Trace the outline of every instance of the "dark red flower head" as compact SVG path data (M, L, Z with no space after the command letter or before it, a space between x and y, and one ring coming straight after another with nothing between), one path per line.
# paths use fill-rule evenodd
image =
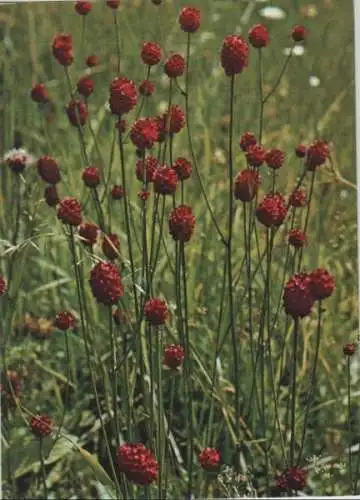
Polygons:
M264 148L258 144L254 144L254 145L249 146L245 153L248 162L250 166L256 167L260 167L263 163L265 160L265 156L266 152Z
M119 237L115 234L111 233L106 235L105 234L102 245L102 249L104 254L109 260L113 260L115 259L119 256L120 248L120 242Z
M181 29L185 32L189 33L193 33L198 30L200 26L201 18L200 10L194 7L184 7L181 11L179 17L179 22Z
M86 103L82 101L78 100L71 100L68 104L66 110L70 123L74 126L83 126L86 124L88 116L88 108Z
M77 83L77 89L79 93L83 96L87 98L88 97L93 93L94 89L94 84L93 80L89 77L82 77Z
M38 103L45 103L49 101L49 96L48 91L44 84L35 84L31 91L31 96L32 100Z
M122 285L120 272L117 267L111 263L100 262L91 269L89 282L93 295L98 302L107 305L112 305L116 303L123 294L124 290Z
M322 300L331 296L335 288L335 280L326 269L318 268L310 273L310 285L312 293L314 296L315 300Z
M117 463L120 471L124 473L129 480L140 485L148 485L157 480L159 470L159 466L153 454L142 443L125 443L120 446L117 452Z
M306 236L302 230L300 229L294 229L289 232L288 237L289 244L295 247L296 248L301 248L305 246L306 242Z
M107 0L106 3L108 7L114 10L115 10L120 6L121 0Z
M293 275L287 283L284 290L283 300L286 313L290 315L294 318L300 317L304 317L310 314L315 300L310 287L310 276L306 273L298 273Z
M142 201L146 202L148 199L150 195L150 192L143 189L138 192L138 196Z
M284 220L287 214L287 209L284 197L278 193L270 194L265 196L263 200L260 204L256 209L256 216L260 223L261 223L267 227L280 226Z
M226 76L232 76L236 74L241 73L248 64L249 47L246 41L242 36L238 35L228 35L224 40L220 56L221 64L224 69Z
M306 206L307 202L306 193L302 190L298 189L293 191L289 198L289 202L290 206L297 208Z
M164 364L169 368L173 370L177 369L177 368L183 364L185 356L184 349L181 345L177 345L173 344L172 345L166 346L164 350Z
M306 165L309 171L313 171L319 166L325 163L329 156L329 148L328 144L324 141L319 140L315 140L309 147L307 151L306 160Z
M168 221L169 223L169 229L170 233L175 241L188 242L192 236L195 228L196 219L192 212L191 207L186 205L181 205L177 207L170 213Z
M29 425L32 433L38 438L42 438L51 434L53 430L54 422L50 417L46 415L42 415L38 414L31 418Z
M79 226L78 230L78 234L82 239L82 243L87 246L91 247L96 244L99 230L99 228L97 224L90 222L84 222Z
M155 193L166 195L173 194L175 193L178 181L177 173L171 168L164 166L158 168L155 172L153 180L154 184L154 189Z
M276 487L281 490L293 490L297 491L302 489L306 487L307 483L307 471L299 467L290 467L281 474L276 480Z
M295 148L296 157L297 156L298 158L302 158L306 156L307 151L307 147L305 145L301 144Z
M149 80L145 80L141 82L139 86L139 93L144 96L147 97L149 97L154 94L154 93L156 89L155 84Z
M4 295L7 289L7 282L4 276L0 275L0 296Z
M177 175L179 180L183 181L191 177L192 171L192 166L190 162L186 159L182 157L178 157L172 165L173 170L175 171Z
M58 164L55 159L51 157L46 155L39 158L37 164L38 172L41 178L46 182L53 185L57 184L61 180L61 176Z
M62 33L57 35L53 38L52 45L52 51L54 56L60 64L64 66L68 66L72 64L73 60L74 60L72 50L72 35Z
M117 200L119 200L123 198L125 192L123 186L119 185L114 185L112 188L111 193L112 199Z
M52 185L45 188L44 195L45 200L48 206L53 207L57 205L60 201L60 199L58 195L57 189L55 185Z
M19 399L21 392L20 380L17 371L7 370L7 376L3 372L1 375L0 393L1 397L1 401L5 404L10 407L16 406L16 401L15 403L14 397Z
M221 458L220 453L217 449L208 447L208 448L203 449L199 456L199 460L201 467L207 471L212 472L216 472L219 470L221 463Z
M59 219L65 224L73 226L77 226L81 224L82 220L82 209L80 204L75 198L71 197L66 197L59 202L58 210L57 215Z
M84 169L82 175L82 179L84 183L87 187L94 188L96 188L100 183L100 174L99 169L95 166L89 166Z
M54 326L58 329L64 331L71 329L74 329L76 325L76 319L74 315L71 311L62 311L56 315L54 322Z
M244 202L249 202L254 199L257 193L261 178L258 171L249 169L239 172L235 180L234 189L234 194L235 198Z
M86 15L91 11L93 6L91 2L87 1L76 1L75 6L75 11L80 15Z
M120 116L121 115L127 113L133 109L136 105L137 101L137 90L135 82L125 77L117 77L112 80L110 87L110 97L109 101L110 107L112 113Z
M142 160L138 160L136 164L136 176L139 181L149 183L153 182L156 169L159 167L158 159L152 156L149 156Z
M250 42L253 47L259 49L267 46L270 42L269 35L267 28L263 25L261 24L257 24L250 29L248 33L249 39Z
M185 59L179 54L173 54L168 57L168 58L165 63L164 68L165 74L170 78L176 78L184 74L185 68Z
M170 134L179 133L185 125L185 115L182 109L177 105L172 105L170 112L170 121L168 130ZM165 130L167 130L168 122L168 111L163 116Z
M86 62L86 66L90 68L97 66L99 63L99 57L96 55L91 55L87 57Z
M307 37L308 36L308 32L306 28L305 27L301 25L298 25L294 27L292 31L292 37L295 42L300 42L304 41Z
M343 346L343 352L345 356L349 356L350 357L354 355L357 349L357 347L355 343L348 343Z
M240 138L239 144L241 149L246 152L249 148L249 147L257 144L257 140L255 136L252 132L245 132Z
M154 298L149 300L145 303L144 310L145 318L151 325L156 326L163 325L167 321L169 317L169 313L167 303L163 300L158 298Z
M265 161L267 164L269 168L275 169L279 169L283 164L285 159L285 155L283 151L279 149L274 148L269 150L265 153Z
M144 63L150 66L158 64L160 62L162 55L162 51L160 47L157 43L153 42L145 42L143 45L141 52L141 58Z
M153 144L158 138L158 128L156 120L152 118L139 118L133 125L130 132L130 138L132 142L137 148L141 150L148 149L152 148Z

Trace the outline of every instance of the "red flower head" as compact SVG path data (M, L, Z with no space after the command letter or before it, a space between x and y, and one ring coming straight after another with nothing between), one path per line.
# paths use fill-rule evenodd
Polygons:
M5 278L1 275L0 276L0 296L4 295L7 289L7 282Z
M306 236L302 230L300 229L294 229L289 232L288 237L289 244L295 247L296 248L301 248L305 246L306 242Z
M150 192L145 190L141 190L138 192L138 196L142 201L146 202L150 195Z
M38 438L42 438L51 434L53 430L54 422L50 417L46 415L41 415L39 414L33 417L32 417L29 424L31 432Z
M44 156L38 159L37 166L40 177L49 184L54 185L61 181L61 176L58 165L55 159L49 156Z
M275 169L279 169L283 164L285 159L285 155L283 151L279 149L271 149L266 152L265 157L265 161L267 164L269 168Z
M158 137L157 142L160 143L164 141L166 132L166 125L164 120L164 116L156 116L154 119L157 125L158 133Z
M300 42L304 41L307 37L308 36L308 32L306 28L305 27L301 25L298 25L294 27L292 31L292 37L295 42Z
M107 4L108 7L114 10L116 10L120 5L120 0L107 0L106 4Z
M102 249L104 254L109 260L113 260L115 259L119 256L120 248L120 242L119 237L115 234L111 233L106 235L105 234L102 245Z
M168 306L166 302L158 298L150 299L145 303L144 310L145 318L151 325L156 326L163 325L168 320L169 316Z
M177 105L172 105L171 108L170 116L169 133L172 134L179 133L185 125L185 116L183 110ZM166 112L163 116L164 124L166 130L168 123L167 125L168 117L168 113Z
M87 246L92 247L95 243L96 245L99 229L98 225L90 222L84 222L79 226L78 230L78 234L82 239L82 243Z
M159 63L162 57L162 51L160 47L157 43L151 42L145 42L143 45L141 52L141 58L144 63L150 66L155 65Z
M301 144L295 148L296 157L297 156L298 158L302 158L306 156L307 152L307 147L305 145Z
M55 185L52 185L45 188L44 195L45 200L48 206L53 207L57 205L60 201L58 194L57 189Z
M107 305L112 305L116 303L123 294L124 290L122 285L120 273L117 267L111 263L100 262L91 269L89 282L93 295L98 302Z
M72 64L73 60L72 45L72 36L67 34L59 34L54 37L52 44L52 51L54 56L60 64L64 66L68 66Z
M246 152L249 148L249 147L257 144L257 141L255 135L251 132L245 132L240 138L239 144L241 149Z
M236 74L241 73L248 64L249 48L248 44L244 38L238 35L228 35L224 40L220 56L221 60L221 64L224 69L226 76L233 76Z
M156 89L154 83L149 80L145 80L141 82L139 86L139 93L144 96L147 97L151 96L155 91Z
M76 319L72 312L68 311L62 311L56 315L56 317L54 321L54 326L58 329L64 331L71 329L74 329L76 325Z
M117 200L119 200L123 198L124 196L124 190L123 186L119 185L114 185L112 188L111 193L112 199Z
M356 348L356 344L352 343L348 343L343 346L343 352L345 356L349 356L350 357L354 355L357 349Z
M182 157L178 157L175 161L172 166L172 168L176 173L178 177L179 180L183 181L191 177L192 171L192 166L190 162L186 159Z
M83 170L82 179L87 187L94 188L96 188L100 183L100 174L99 169L95 166L90 166L88 167L87 167Z
M235 180L234 190L234 194L235 198L244 202L249 202L254 199L257 193L261 178L257 170L245 169L247 170L240 171Z
M293 191L289 198L289 202L290 206L297 208L306 206L307 203L306 194L303 190L298 190Z
M307 483L307 471L299 467L290 467L281 474L276 480L276 487L281 490L293 490L297 491L302 489L306 487Z
M208 447L208 448L203 449L199 456L199 460L201 467L207 471L212 472L216 472L220 469L221 461L220 453L217 449Z
M154 176L156 170L159 166L159 161L154 157L150 156L142 160L138 160L136 164L136 176L139 181L144 182L153 182Z
M158 138L158 129L156 121L152 118L139 118L133 125L130 132L130 138L133 144L139 149L143 150L152 148L153 144Z
M335 288L335 280L326 269L318 268L310 273L310 285L312 293L314 296L315 300L322 300L331 296Z
M136 105L137 101L137 90L135 82L127 78L123 77L117 77L112 80L110 87L110 99L109 101L112 114L121 115L127 113L133 109Z
M77 83L77 89L80 94L86 98L90 96L93 93L94 89L94 84L93 80L89 77L82 77Z
M260 204L256 209L256 216L260 223L261 223L267 227L280 226L284 220L287 214L287 209L284 198L280 193L275 193L266 195L263 200Z
M92 9L92 3L87 1L77 1L75 4L75 11L80 15L87 15Z
M177 368L183 364L185 356L183 346L173 344L166 347L165 346L164 353L164 364L169 368L173 370L177 369Z
M305 273L298 273L293 275L287 283L284 290L283 300L286 313L290 315L294 318L300 317L304 317L310 314L315 300L310 287L310 276Z
M18 399L21 393L21 389L19 377L16 371L8 370L6 376L3 372L1 378L2 381L0 385L0 393L2 402L8 406L12 407L16 406L15 403L14 397Z
M175 193L178 181L177 173L171 168L164 166L158 168L155 172L153 180L154 184L154 189L155 193L166 195Z
M269 44L270 39L269 38L269 34L267 29L264 25L260 24L257 24L250 29L248 33L249 39L250 42L253 47L259 49L265 47Z
M99 64L99 57L95 55L91 55L87 57L86 62L86 66L90 68L95 67Z
M141 443L125 443L120 446L117 452L117 463L120 471L124 473L129 480L140 485L148 485L157 480L159 470L159 466L153 454Z
M306 163L308 170L313 171L319 166L325 163L329 156L329 146L325 141L315 140L309 147L307 151Z
M169 221L169 229L170 233L175 241L188 242L192 236L193 232L194 232L196 219L192 212L191 207L186 205L181 205L177 207L170 213L168 223Z
M185 68L185 61L183 57L179 54L173 54L168 57L168 58L165 63L164 68L165 74L170 78L176 78L184 74Z
M179 23L183 31L189 33L193 33L198 30L200 26L201 18L200 10L196 8L192 7L184 7L181 11L179 17Z
M264 163L265 159L266 152L262 146L255 144L250 146L249 146L245 153L246 155L247 160L249 164L250 165L254 167L259 167Z
M31 92L31 96L32 100L38 103L45 103L49 101L49 96L48 91L44 84L37 84L32 88Z
M82 220L82 209L79 203L75 198L71 197L67 197L62 200L59 203L57 215L59 219L65 224L73 226L77 226L81 224Z
M86 103L82 101L78 100L71 100L68 104L66 110L70 123L74 126L84 126L87 121L88 115L88 108Z

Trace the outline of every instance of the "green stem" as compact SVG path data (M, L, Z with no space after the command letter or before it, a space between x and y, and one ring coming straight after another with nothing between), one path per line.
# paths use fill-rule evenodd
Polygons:
M347 392L348 414L348 464L349 484L351 489L353 484L352 471L352 454L351 450L352 440L352 426L351 419L352 421L351 410L351 360L350 362L351 357L347 355ZM359 452L360 454L360 449Z
M116 347L115 334L113 326L113 322L112 307L108 306L108 311L110 346L112 355L112 394L114 419L115 441L118 448L120 445L120 433L119 429L118 408L117 400L118 388L117 365L117 351ZM128 384L128 380L125 380L125 384ZM125 403L128 404L128 401Z
M42 437L40 437L39 442L39 454L41 467L41 471L43 483L44 495L45 500L47 500L48 496L48 494L46 482L46 471L43 453L43 441Z
M297 352L298 340L299 320L297 316L294 320L293 343L292 376L292 389L291 420L291 431L290 454L290 467L293 467L295 464L295 451L296 439L295 435L296 411L296 385L297 363Z

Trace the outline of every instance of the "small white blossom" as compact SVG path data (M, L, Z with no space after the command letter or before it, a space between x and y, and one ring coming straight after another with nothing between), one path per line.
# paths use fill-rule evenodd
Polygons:
M305 50L303 46L301 45L296 45L295 47L291 48L286 48L284 49L284 53L286 56L290 56L291 51L294 56L302 56L305 52Z
M15 165L23 165L23 168L33 164L35 160L34 156L29 153L23 148L13 148L6 153L3 158L3 163L7 164L11 167L15 167Z
M260 10L259 13L261 16L271 20L280 20L285 19L286 15L285 11L284 11L280 8L276 6L267 6Z
M320 80L317 76L311 75L309 79L309 83L311 87L318 87L320 84Z

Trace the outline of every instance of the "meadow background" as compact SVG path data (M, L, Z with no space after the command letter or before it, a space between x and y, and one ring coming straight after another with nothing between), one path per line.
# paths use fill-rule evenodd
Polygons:
M227 224L227 145L229 86L219 62L219 52L224 36L233 33L246 34L251 25L262 22L269 28L271 42L264 52L264 88L271 89L285 60L284 49L291 47L291 26L304 23L310 32L301 55L294 55L277 90L268 101L264 114L264 145L283 148L287 156L286 166L279 174L279 188L284 191L295 184L299 171L294 149L300 143L308 144L315 138L324 138L331 146L331 163L322 168L317 177L303 265L314 268L321 264L336 276L337 288L326 306L318 371L318 388L310 425L306 453L310 470L309 491L328 495L347 494L347 412L346 365L342 350L343 344L356 341L358 328L354 82L353 9L351 1L318 0L311 3L300 0L267 1L193 0L202 13L202 28L193 36L190 77L193 140L204 185L220 226ZM88 153L97 161L108 162L113 137L111 116L107 108L109 83L116 73L117 60L112 11L98 1L86 21L85 34L72 2L37 3L0 5L0 156L12 148L20 136L23 146L35 157L48 153L59 159L63 176L61 196L85 197L81 179L81 156L76 130L69 125L64 108L69 99L64 73L51 54L51 41L56 32L72 33L77 61L70 71L74 82L85 73L85 56L98 54L101 64L92 70L96 89L89 101L92 131L86 131ZM46 412L59 422L64 409L64 387L66 379L64 334L53 328L52 320L60 310L77 310L76 292L68 244L56 215L43 201L44 184L33 168L27 169L22 187L20 226L15 228L17 209L13 175L1 164L0 221L1 273L6 276L11 265L13 272L8 297L1 301L1 335L8 368L17 371L22 382L22 404L33 412ZM71 377L75 385L64 419L64 430L71 439L60 438L52 450L47 468L48 498L109 498L102 468L80 448L96 455L103 468L108 471L79 331L68 338L71 355ZM189 316L195 353L203 362L195 367L193 396L197 417L197 447L206 446L208 410L204 404L211 391L211 361L214 353L222 275L219 259L221 247L195 178L187 186L187 197L197 217L196 233L187 250ZM118 11L122 73L139 82L146 77L139 56L142 43L147 40L159 42L166 55L170 50L185 53L186 36L178 29L177 16L185 1L166 1L158 8L149 0L125 0ZM13 413L3 429L2 448L3 463L2 472L4 497L40 498L38 446L19 413ZM250 129L257 134L259 110L256 53L251 51L249 68L236 80L235 137ZM299 393L306 389L314 347L315 318L303 320L303 358L299 360ZM234 390L228 372L231 348L228 344L220 357L217 389L220 403L231 410ZM146 105L148 115L166 111L168 83L160 64L151 76L158 88ZM359 360L352 358L352 394L353 444L360 442ZM102 364L110 357L104 345L108 326L89 294L98 351ZM173 287L167 254L161 253L155 286L166 297L172 297ZM226 464L231 462L232 444L227 429L215 419L213 432ZM53 103L40 111L30 97L31 86L41 81L46 84ZM235 270L239 271L242 257L242 229L240 215L234 221ZM256 438L247 436L254 458L250 465L254 487L263 471L257 465ZM182 442L182 399L175 400L174 428L177 441ZM128 178L128 191L133 193L133 218L140 219L136 195L140 185L134 175ZM285 236L277 241L274 251L275 272L286 250ZM125 239L120 204L113 209L114 228ZM176 155L188 156L186 132L176 138ZM248 339L239 307L237 326L238 341L246 346ZM248 359L241 359L241 375L245 386L252 384ZM283 12L283 19L267 19L262 8L276 6ZM114 158L113 183L121 183L117 147ZM135 148L130 144L126 146L127 164L135 165ZM99 388L109 384L107 373L97 373ZM237 171L244 166L243 153L236 147ZM170 497L176 497L177 483L173 478L168 489ZM165 400L169 398L170 378L165 378ZM243 289L240 281L234 300L239 303ZM173 102L184 103L180 92ZM212 485L208 493L223 491ZM281 277L273 286L281 290ZM260 304L255 306L254 314L260 314ZM12 484L6 479L11 469ZM274 334L281 339L281 328Z

